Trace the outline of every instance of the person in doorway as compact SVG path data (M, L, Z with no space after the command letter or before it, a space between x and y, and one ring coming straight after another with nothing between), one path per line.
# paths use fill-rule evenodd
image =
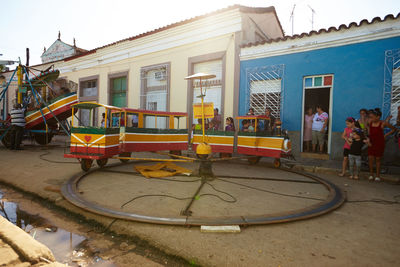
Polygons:
M221 116L218 112L220 111L218 110L220 109L216 108L214 110L214 117L211 121L212 125L213 125L213 129L218 130L222 129L221 128Z
M327 129L327 125L329 118L328 114L327 113L323 111L322 107L320 105L316 106L316 111L317 111L313 118L312 129L312 146L314 154L316 151L317 143L319 146L319 153L323 153L323 151L325 140L325 133Z
M225 132L226 131L232 131L234 132L235 130L234 121L232 117L228 117L226 120Z
M383 157L385 146L385 138L395 132L396 128L389 123L381 120L382 113L379 108L369 110L368 114L369 118L369 137L371 145L368 149L369 169L370 174L369 181L375 180L377 182L381 181L380 175L381 165L381 158ZM373 175L374 160L376 163L376 174L375 179ZM387 127L391 129L388 133L384 134L384 128Z
M305 151L310 152L311 152L312 131L313 113L313 109L310 107L306 109L306 112L304 120L304 133L303 140L305 144Z
M342 172L338 175L342 177L346 174L346 171L349 159L350 144L351 144L353 130L355 129L355 122L354 118L350 117L346 119L345 124L346 122L346 127L343 132L341 137L345 140L343 148L343 153Z
M271 108L267 107L265 110L265 114L264 115L270 119L268 119L264 120L264 132L269 133L267 134L272 134L273 130L274 132L275 124L275 118L272 114L272 112Z
M24 108L19 104L15 104L13 109L12 109L10 113L11 115L11 146L10 150L23 150L20 146L24 129L26 123L25 118L25 108Z

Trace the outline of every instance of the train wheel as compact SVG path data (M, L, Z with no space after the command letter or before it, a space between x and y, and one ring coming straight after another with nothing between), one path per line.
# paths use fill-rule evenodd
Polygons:
M131 155L131 153L129 152L124 152L120 154L119 153L119 157L130 157ZM129 159L119 159L122 163L126 163L129 162Z
M51 134L47 134L35 133L34 136L35 141L39 144L42 145L46 145L51 142L53 135Z
M11 138L10 129L4 137L3 137L1 141L3 145L7 148L10 148L11 146ZM4 132L0 132L0 135L4 134L2 133Z
M182 151L180 150L172 150L174 151L169 151L169 154L174 155L181 156L182 155ZM177 157L170 156L170 158L174 159Z
M248 162L253 165L254 164L256 164L260 161L261 157L262 156L253 156L255 157L250 157L248 158Z
M232 154L230 153L220 153L220 158L231 158L232 156Z
M281 162L279 158L275 158L274 162L274 166L275 168L279 168L281 166Z
M97 165L102 168L103 167L107 164L108 160L109 159L106 158L102 159L96 160Z
M92 165L93 161L92 159L82 159L81 162L81 166L82 170L86 172L89 171Z

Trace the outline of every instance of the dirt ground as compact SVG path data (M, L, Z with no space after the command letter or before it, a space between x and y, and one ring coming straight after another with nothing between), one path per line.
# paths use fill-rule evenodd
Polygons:
M0 187L3 194L2 200L5 204L8 218L13 222L17 221L17 224L37 240L50 248L58 261L73 266L100 266L104 267L121 266L161 266L170 264L170 266L178 266L182 265L172 262L168 262L168 258L162 259L161 255L152 256L151 248L148 248L144 256L138 254L135 250L140 249L134 241L105 233L103 228L84 224L77 219L70 219L66 213L59 210L53 210L43 205L33 196L28 196L4 186Z
M346 191L349 202L344 204L341 208L326 215L307 220L290 223L262 226L253 226L242 228L240 234L201 233L199 227L164 226L118 220L109 228L116 233L139 237L166 252L183 257L190 263L208 266L393 266L400 262L398 250L400 243L400 205L393 203L400 201L400 186L386 183L370 183L364 180L355 181L329 174L325 174L320 176L334 183ZM0 181L14 186L49 200L73 213L81 214L104 225L110 225L112 219L83 211L64 200L59 193L49 190L49 186L58 188L71 177L81 171L79 164L73 164L74 160L62 158L63 148L51 147L46 150L35 147L21 151L9 151L0 146ZM116 185L104 176L92 182L98 189L108 191L106 202L112 206L117 204L112 202L122 201L119 190L110 190ZM223 164L218 167L219 171L229 173L234 171L237 176L240 171L256 176L264 172L261 166L251 169L230 164ZM272 185L273 190L288 192L304 192L303 184L286 186L281 184ZM308 204L302 200L297 201L280 199L280 203L271 208L279 210L280 204L283 209L296 205L300 206ZM244 208L252 195L242 197ZM310 194L323 197L319 189L314 192L309 190ZM167 186L165 190L174 190ZM241 192L234 192L236 196Z

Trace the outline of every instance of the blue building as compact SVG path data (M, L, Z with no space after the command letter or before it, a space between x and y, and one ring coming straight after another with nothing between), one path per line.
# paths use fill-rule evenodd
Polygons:
M239 116L246 114L249 108L253 107L257 113L263 113L266 106L272 108L273 114L281 119L284 128L288 129L293 142L293 150L296 155L316 157L308 153L303 153L303 135L305 107L315 107L318 103L329 115L329 121L325 152L319 158L341 159L343 143L341 135L345 126L345 119L350 116L357 118L361 108L371 109L377 107L381 108L383 112L383 119L392 114L394 122L397 115L397 108L400 104L400 13L396 17L389 15L383 19L375 18L370 22L363 20L358 24L352 23L348 26L342 25L338 28L331 27L327 30L313 31L309 33L244 45L241 49L240 64ZM386 161L399 160L399 152L392 139L388 141L385 157Z

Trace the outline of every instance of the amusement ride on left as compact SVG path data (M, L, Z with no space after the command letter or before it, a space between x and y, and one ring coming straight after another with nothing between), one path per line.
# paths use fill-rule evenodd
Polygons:
M45 145L49 143L54 135L61 131L70 136L69 125L67 119L72 116L72 105L78 102L77 93L72 91L70 88L63 87L56 91L51 85L60 76L60 70L55 70L52 66L47 69L36 74L27 66L19 64L12 74L10 78L3 87L0 87L0 104L3 108L3 113L1 119L3 122L0 127L0 140L5 147L10 147L11 141L11 125L10 118L6 112L7 97L7 93L15 93L10 90L11 84L17 82L16 96L13 105L17 104L25 109L25 118L26 124L24 130L24 136L31 135L39 145Z

